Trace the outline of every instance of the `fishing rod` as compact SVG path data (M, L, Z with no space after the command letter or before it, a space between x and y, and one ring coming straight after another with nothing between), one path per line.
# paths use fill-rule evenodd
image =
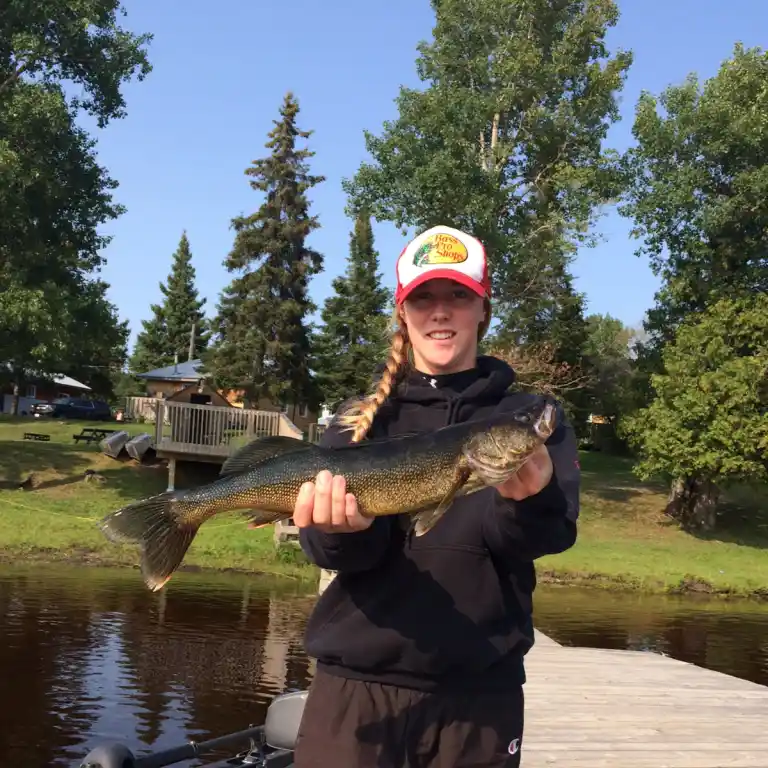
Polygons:
M269 706L264 724L199 742L192 741L176 747L137 757L125 745L117 743L99 745L92 749L80 764L79 768L163 768L185 761L200 758L217 750L232 748L248 743L248 747L232 757L212 763L206 763L204 768L232 768L236 766L249 766L253 768L290 768L293 764L293 751L307 695L307 691L292 691L276 697Z

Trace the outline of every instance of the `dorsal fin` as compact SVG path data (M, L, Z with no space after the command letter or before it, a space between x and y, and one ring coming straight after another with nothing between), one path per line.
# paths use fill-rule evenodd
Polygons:
M276 435L256 439L246 445L227 458L220 471L221 476L231 475L250 470L257 465L273 457L304 450L317 450L316 446L312 443L286 436Z

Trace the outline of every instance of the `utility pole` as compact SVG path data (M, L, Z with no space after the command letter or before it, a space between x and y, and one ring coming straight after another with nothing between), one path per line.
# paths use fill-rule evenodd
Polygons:
M194 357L195 341L195 336L196 324L193 322L190 335L190 340L188 354L188 361L192 361Z

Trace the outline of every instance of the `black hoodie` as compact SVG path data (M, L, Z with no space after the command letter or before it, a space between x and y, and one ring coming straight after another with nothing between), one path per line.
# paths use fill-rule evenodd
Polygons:
M339 572L319 600L306 628L306 650L327 673L425 690L481 691L507 688L524 682L523 656L533 644L532 597L536 581L533 560L543 555L561 552L575 544L579 501L580 472L574 433L559 409L560 424L547 443L554 467L553 480L540 493L521 502L506 500L492 487L455 500L437 526L424 537L407 537L401 516L377 518L366 531L328 535L311 526L300 532L301 547L316 565ZM476 369L456 374L432 377L414 371L378 412L368 436L375 438L429 430L521 406L530 395L508 391L515 378L512 368L493 357L479 357ZM341 432L332 422L320 443L335 447L348 443L352 432Z

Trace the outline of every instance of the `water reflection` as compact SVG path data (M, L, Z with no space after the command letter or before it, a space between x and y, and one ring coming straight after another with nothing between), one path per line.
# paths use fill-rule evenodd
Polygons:
M174 746L192 738L200 740L261 722L272 696L287 689L307 686L313 673L302 646L303 630L316 597L296 587L243 576L180 574L159 595L147 592L135 571L37 567L0 567L0 678L4 695L0 715L0 765L74 766L96 742L121 740L137 753ZM768 685L768 605L650 597L571 588L541 586L536 595L536 622L540 629L564 644L617 648L649 649Z
M150 594L137 580L136 573L57 568L5 568L0 571L0 677L6 697L0 710L0 763L49 766L74 765L98 741L120 740L138 753L171 747L193 738L200 740L262 721L270 698L285 689L306 686L312 676L302 646L303 629L315 596L245 578L227 577L200 578L182 574L162 593Z

